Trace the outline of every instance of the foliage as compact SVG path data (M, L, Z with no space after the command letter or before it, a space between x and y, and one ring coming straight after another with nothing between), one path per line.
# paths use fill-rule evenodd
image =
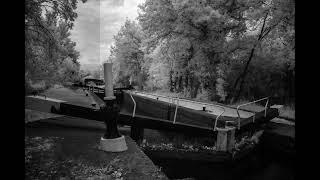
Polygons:
M79 53L75 49L76 44L70 38L70 34L69 30L73 27L73 22L77 16L74 10L76 10L77 0L42 0L38 1L34 0L25 1L25 77L26 81L32 80L33 82L44 80L48 83L59 81L64 81L63 82L75 79L79 71L79 62L78 64Z
M249 49L248 55L241 58L240 62L244 60L244 67L242 71L235 81L232 87L234 93L230 97L237 99L240 97L241 93L245 88L246 78L249 71L249 66L252 62L262 58L277 59L276 64L282 66L283 62L283 56L278 53L269 54L271 49L285 53L286 63L290 62L289 64L294 64L294 19L295 11L294 6L295 2L290 0L283 1L273 0L265 1L260 5L247 12L246 17L247 15L249 26L246 37L250 37L253 39L253 43ZM276 80L278 84L284 83L291 86L289 90L290 97L285 99L291 99L294 94L294 87L291 85L294 80L293 72L286 72L287 70L283 69L288 76L290 76L290 82ZM269 93L260 93L260 96L273 96L274 92ZM287 46L288 51L284 51L283 46ZM259 89L255 90L259 92Z
M140 76L141 78L141 72L143 72L142 65L144 59L143 56L144 54L141 48L141 43L143 36L141 32L138 24L133 21L127 19L125 23L121 28L117 35L114 37L115 43L111 50L111 54L109 58L114 64L114 68L116 73L114 76L114 80L116 84L119 84L125 86L129 84L129 80L131 75L136 79ZM136 83L138 82L133 82Z
M147 90L166 89L168 88L169 76L169 65L167 62L163 62L162 63L161 58L163 58L160 52L158 51L156 51L160 49L159 47L157 50L153 51L154 52L146 57L145 56L147 62L144 64L148 70L147 75L148 73L148 80L146 84L147 84ZM148 64L148 65L145 64L149 63Z
M79 74L79 64L74 63L71 58L67 58L62 62L61 66L56 73L58 77L56 78L60 81L58 82L74 82L78 80Z
M244 32L245 22L242 18L234 17L236 12L227 13L229 7L225 5L223 1L170 1L166 0L158 1L153 1L149 0L144 5L140 6L142 12L139 17L139 21L144 31L150 38L146 40L147 48L152 50L157 44L161 44L162 51L167 52L164 58L171 62L171 76L170 78L173 83L169 83L173 86L172 90L180 91L185 88L191 91L191 97L195 97L198 91L202 88L210 89L215 92L217 73L216 67L224 58L226 39L227 34L234 30L238 30L238 33ZM237 12L244 11L246 8L240 8Z
M111 59L118 64L118 74L116 78L120 81L128 80L130 75L140 71L147 75L146 82L149 89L153 90L161 88L180 93L189 94L191 98L198 97L198 93L205 93L208 99L224 102L240 98L254 99L266 96L283 97L281 102L294 100L295 58L295 31L294 27L295 7L295 2L291 0L223 0L219 1L209 0L146 0L139 8L138 23L127 21L115 38L115 45L111 52ZM135 67L126 65L134 62L137 63ZM140 54L139 58L134 58L133 54ZM134 36L127 36L131 31Z

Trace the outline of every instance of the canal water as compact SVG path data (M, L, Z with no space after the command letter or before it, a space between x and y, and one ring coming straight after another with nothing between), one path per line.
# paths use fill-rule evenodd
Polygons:
M177 179L190 178L200 180L204 179L227 180L237 179L254 180L289 180L294 179L294 157L290 155L266 148L265 146L260 145L249 155L238 161L226 164L201 163L201 162L170 159L159 159L152 157L148 156L156 165L161 167L162 171L171 179Z

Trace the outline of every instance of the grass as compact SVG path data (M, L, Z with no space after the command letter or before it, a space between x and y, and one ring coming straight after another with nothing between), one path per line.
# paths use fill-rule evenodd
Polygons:
M111 179L111 177L117 178L121 178L123 169L117 168L113 165L115 161L120 159L115 158L109 162L108 166L100 166L89 163L85 160L80 158L68 157L62 159L58 159L61 153L57 154L56 152L56 148L63 140L63 138L53 137L28 137L28 135L25 139L26 145L25 153L26 171L26 179L56 179L67 178L84 179L92 177L97 178L107 178Z
M26 128L25 143L25 179L108 179L112 180L137 179L167 179L161 171L156 167L151 165L151 160L141 153L139 149L135 148L136 145L130 139L126 139L128 150L121 153L107 153L98 149L101 132L83 130L73 128L43 127L38 127Z
M57 89L61 88L66 87L72 88L72 82L65 82L61 83L57 82L54 82L50 80L39 80L33 81L30 79L26 81L25 82L25 94L28 95L33 94L31 95L36 95L42 93L47 90L51 88Z
M42 112L38 111L29 109L25 109L25 123L29 123L30 122L39 120L44 119L52 118L56 117L60 117L64 115L61 115L57 114Z
M295 107L293 106L284 106L284 107L280 109L280 117L287 117L293 119L295 119Z
M85 95L85 93L82 89L78 88L73 88L65 87L60 85L56 85L52 87L40 94L42 94L46 95L46 97L54 98L57 99L62 100L73 103L86 106L91 106L92 101L90 97Z

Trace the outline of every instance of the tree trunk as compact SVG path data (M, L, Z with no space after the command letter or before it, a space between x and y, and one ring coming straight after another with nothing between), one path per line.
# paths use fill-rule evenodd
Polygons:
M170 92L173 92L173 84L172 77L173 79L172 74L173 74L173 70L170 70L169 75L169 88Z
M137 80L138 78L138 86L139 90L143 90L143 83L142 78L143 80L143 76L142 72L139 72L138 75Z
M189 76L188 72L186 72L185 79L185 88L187 89L188 88L189 80Z
M241 80L239 89L236 95L232 101L231 103L236 102L240 96L240 94L242 90L246 74L247 74L249 65L253 57L255 48L255 46L251 51L249 58L247 62L244 70L241 76L240 77Z
M174 87L176 93L178 90L179 81L178 77L179 79L178 74L177 72L175 76Z
M253 57L255 49L257 45L256 43L251 50L248 60L245 66L244 70L240 75L235 82L234 86L233 87L232 99L231 99L230 103L236 102L238 99L242 90L242 89L246 74L247 74L248 67ZM268 13L266 13L260 33L257 40L259 41L263 40L261 39L266 36L270 31L270 29L264 34L266 20L268 16ZM237 90L238 83L241 79L240 86L240 87L238 91Z
M191 98L193 98L192 95L193 95L192 91L193 92L194 81L194 77L192 75L190 78L190 84L189 82L190 86L190 94Z
M182 85L183 76L179 76L179 82L178 87L178 91L181 92L183 88Z
M195 83L195 85L193 94L193 98L196 98L197 96L200 85L200 83L196 78Z

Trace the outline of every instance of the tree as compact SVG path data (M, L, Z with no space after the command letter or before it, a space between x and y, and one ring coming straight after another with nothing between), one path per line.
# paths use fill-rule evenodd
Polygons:
M100 79L100 69L98 69L94 71L93 72L92 74L93 78L98 79Z
M150 54L146 55L145 60L147 61L144 65L145 68L149 70L147 72L148 78L147 83L147 87L149 90L164 89L170 87L170 84L168 84L170 76L169 77L170 66L168 62L164 62L162 61L163 55L160 51L160 47L158 47Z
M294 77L294 17L295 13L294 6L294 1L290 0L228 0L224 1L202 0L193 1L189 0L148 0L140 6L139 22L146 37L143 42L146 55L151 54L158 48L163 52L162 63L167 63L170 69L168 81L172 91L181 91L181 86L191 92L191 97L195 97L199 89L209 89L210 99L237 100L240 96L243 88L251 92L242 95L249 97L254 94L255 98L261 95L269 95L264 91L257 93L263 87L265 82L262 78L274 76L280 76L284 71L288 71L286 76L292 84ZM261 69L261 77L253 78L246 80L247 75L257 71L262 63L266 68ZM265 83L270 86L284 81L277 79ZM254 86L254 80L259 80L260 86ZM280 43L284 46L275 46L273 42ZM274 68L280 64L282 68ZM291 68L286 70L286 66Z
M58 77L57 78L58 81L63 83L64 82L74 82L79 80L80 70L80 64L76 63L74 63L72 59L69 57L63 61L61 66L56 73Z
M40 80L45 80L48 82L52 82L61 80L74 79L79 72L79 62L78 64L79 53L75 49L76 43L71 41L69 30L73 27L73 22L77 16L75 12L77 1L75 0L31 0L25 2L25 77L27 82L31 79L35 81ZM69 73L70 78L62 78L62 76L66 77ZM64 75L61 74L63 71Z
M143 74L143 70L142 66L144 59L144 53L141 48L142 48L141 44L143 37L139 25L135 22L127 19L116 36L114 36L115 44L111 49L110 57L109 58L114 64L114 69L117 69L116 74L114 77L116 82L117 83L123 86L127 86L129 82L130 76L133 76L136 84L139 76L140 79Z
M260 7L256 7L253 11L248 11L247 16L252 19L250 22L252 27L256 26L260 27L260 33L254 36L257 36L257 40L252 42L253 44L243 71L238 77L235 82L233 86L234 92L232 97L231 102L237 101L239 97L242 90L246 75L248 71L249 65L254 57L255 51L258 48L262 49L263 47L262 45L265 39L270 35L274 38L274 34L281 35L277 32L290 29L292 33L284 33L286 34L290 34L288 40L292 42L294 38L294 28L295 6L295 1L289 0L282 1L276 0L269 0L263 2ZM275 31L273 35L272 34L273 31ZM239 83L239 88L237 87Z
M200 87L205 88L210 88L214 95L215 90L217 65L224 59L226 36L233 31L241 32L245 32L245 19L236 15L246 10L246 8L241 8L236 10L230 11L230 7L221 1L206 1L200 0L194 1L188 0L184 1L162 0L158 1L152 0L147 0L144 4L140 6L141 12L138 18L144 32L149 37L146 42L147 46L147 50L151 51L160 44L162 48L166 49L167 55L167 59L173 59L174 62L173 75L175 87L178 84L182 84L183 78L185 79L185 88L189 88L191 92L191 96L195 97Z

